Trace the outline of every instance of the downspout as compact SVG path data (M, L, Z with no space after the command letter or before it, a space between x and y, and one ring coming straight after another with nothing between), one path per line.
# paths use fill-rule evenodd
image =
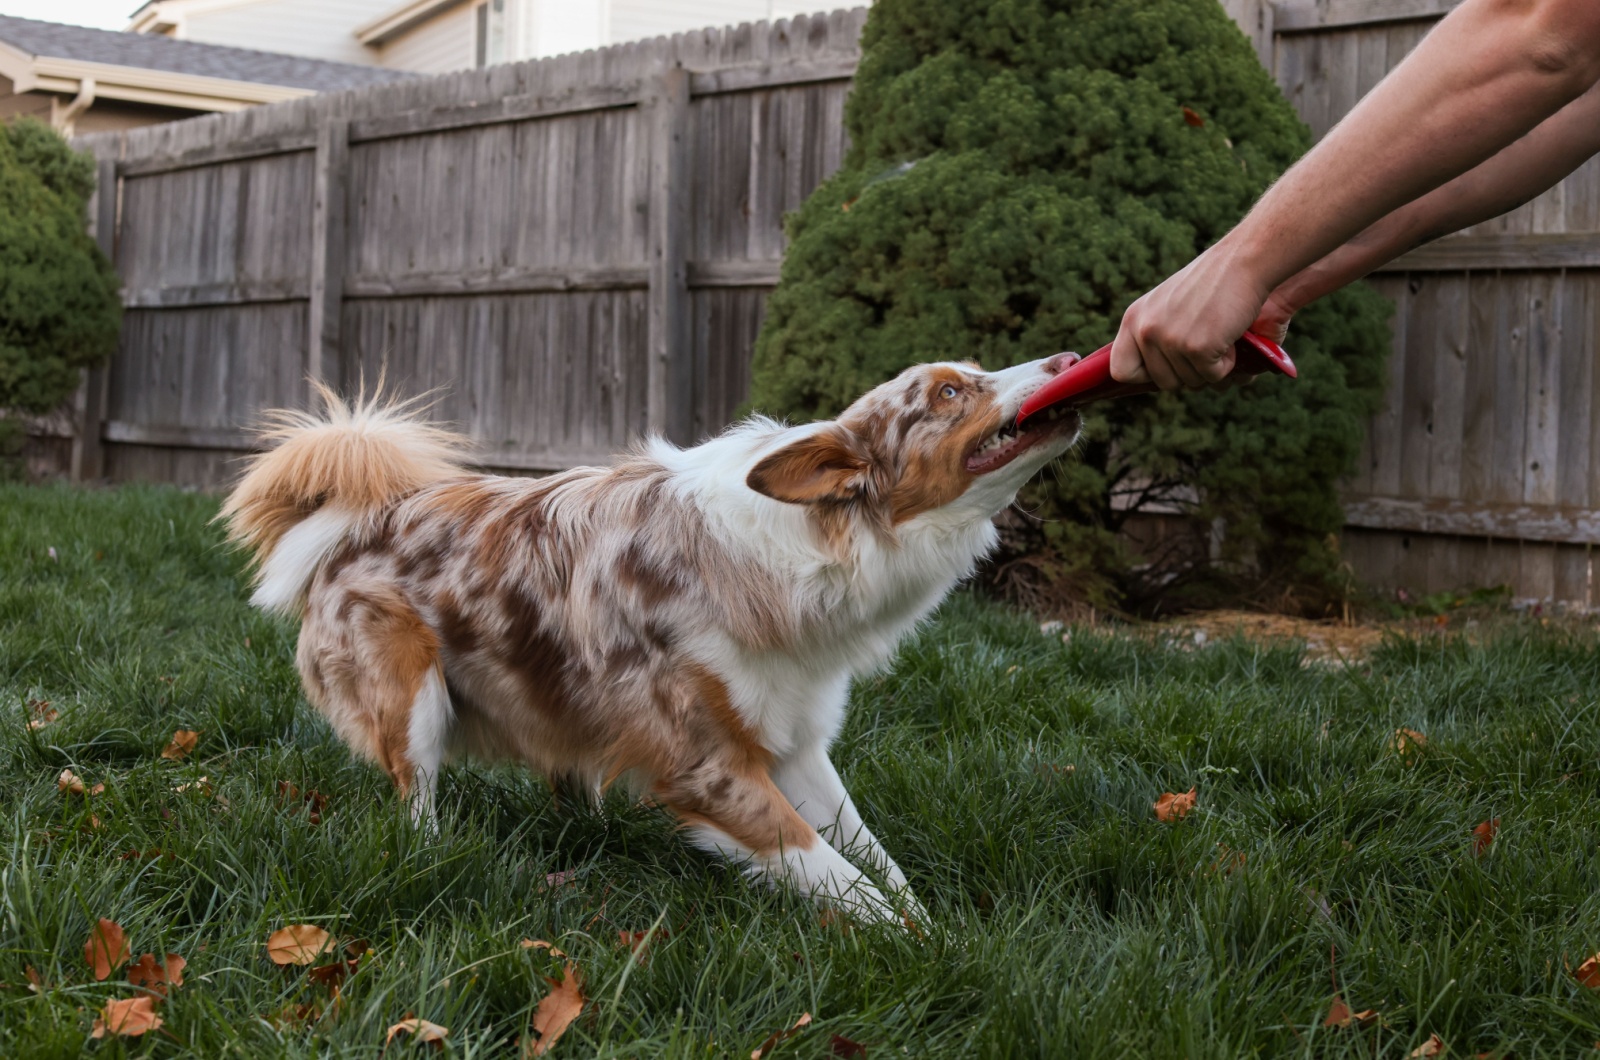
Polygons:
M70 139L74 135L76 120L94 103L96 96L96 83L93 78L85 77L80 80L80 87L76 96L68 106L56 115L55 126L63 136Z

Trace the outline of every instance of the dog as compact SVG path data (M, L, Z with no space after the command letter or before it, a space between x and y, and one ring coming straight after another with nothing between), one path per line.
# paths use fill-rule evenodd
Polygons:
M531 480L471 473L467 441L425 421L414 404L342 399L320 387L323 414L281 412L220 514L232 541L254 554L254 605L300 621L296 661L306 696L350 747L383 767L419 822L432 826L439 769L455 754L521 761L554 781L568 777L597 792L622 778L677 818L693 843L869 921L921 914L902 871L862 820L827 753L842 725L851 679L886 667L900 643L997 543L993 521L1034 473L1072 446L1080 426L1076 412L1055 408L1015 424L1022 401L1077 358L1062 354L992 373L970 363L919 364L864 395L835 420L790 427L756 416L691 449L652 438L615 462ZM840 852L851 851L883 879L883 889Z

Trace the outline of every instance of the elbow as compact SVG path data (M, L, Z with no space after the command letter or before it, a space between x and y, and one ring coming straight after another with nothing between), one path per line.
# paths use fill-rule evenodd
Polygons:
M1520 51L1525 67L1574 99L1600 80L1600 7L1591 0L1483 0L1475 5L1470 0L1456 13L1466 15L1473 11L1478 17L1476 31L1486 32Z

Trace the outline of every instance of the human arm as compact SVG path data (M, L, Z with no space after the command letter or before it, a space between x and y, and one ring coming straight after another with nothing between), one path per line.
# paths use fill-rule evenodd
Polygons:
M1224 377L1233 367L1233 342L1252 324L1273 291L1403 206L1478 167L1588 91L1600 78L1600 5L1590 0L1465 0L1338 125L1268 191L1240 224L1204 253L1128 309L1112 349L1112 375L1122 381L1152 380L1164 389L1204 385Z
M1309 303L1360 278L1410 250L1432 240L1515 209L1551 187L1600 150L1600 88L1598 84L1524 136L1482 164L1373 223L1342 246L1288 278L1273 291L1251 329L1282 343L1290 318Z

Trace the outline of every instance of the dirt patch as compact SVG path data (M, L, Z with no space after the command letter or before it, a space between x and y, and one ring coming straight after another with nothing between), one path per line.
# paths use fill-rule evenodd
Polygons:
M1237 636L1255 643L1281 645L1285 643L1304 644L1307 661L1318 663L1347 664L1362 661L1389 635L1415 636L1418 631L1414 622L1398 622L1345 624L1337 621L1319 621L1283 615L1224 610L1186 616L1161 624L1160 628L1178 639L1202 646L1208 643Z

